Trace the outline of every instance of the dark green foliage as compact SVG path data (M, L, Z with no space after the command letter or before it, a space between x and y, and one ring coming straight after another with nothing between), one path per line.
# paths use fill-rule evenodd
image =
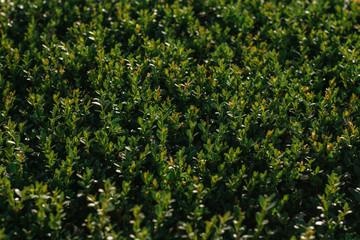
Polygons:
M0 239L285 239L360 239L360 108L360 34L360 5L355 1L329 0L310 1L206 0L142 0L134 1L86 0L50 1L0 0Z

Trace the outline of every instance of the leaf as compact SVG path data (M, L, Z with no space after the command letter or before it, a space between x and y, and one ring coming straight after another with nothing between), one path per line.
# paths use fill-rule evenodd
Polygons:
M266 208L267 203L265 199L261 194L259 197L259 202L262 209L265 210Z
M315 225L319 226L324 225L325 222L323 221L317 221L316 220Z
M239 206L234 206L234 212L235 216L238 216L236 217L240 216L241 208L240 210Z
M259 227L261 225L262 221L261 213L260 212L256 212L255 216L256 220L256 221Z
M14 141L10 140L8 140L7 143L14 145L16 144Z
M22 192L18 189L17 188L14 190L17 195L21 198L23 197Z

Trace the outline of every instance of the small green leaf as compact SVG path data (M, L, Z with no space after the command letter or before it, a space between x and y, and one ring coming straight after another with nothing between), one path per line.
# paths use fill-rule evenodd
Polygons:
M261 195L259 197L259 202L262 209L265 210L266 208L267 203L266 202L265 198Z
M260 212L256 212L255 216L257 224L260 226L262 222L261 212L260 214Z

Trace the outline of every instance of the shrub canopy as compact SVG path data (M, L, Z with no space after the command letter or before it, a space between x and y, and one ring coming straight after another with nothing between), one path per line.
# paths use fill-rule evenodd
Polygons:
M243 239L321 239L360 239L360 137L359 133L360 53L360 7L356 1L330 0L304 1L230 0L78 0L52 1L0 0L0 239L19 239Z

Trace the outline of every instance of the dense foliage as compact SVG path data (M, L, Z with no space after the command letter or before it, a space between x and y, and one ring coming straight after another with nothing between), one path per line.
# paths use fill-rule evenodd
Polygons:
M104 0L0 0L0 13L0 239L179 239L264 239L360 239L360 98L360 29L360 6L354 1L330 0L269 0L122 0L118 1Z

